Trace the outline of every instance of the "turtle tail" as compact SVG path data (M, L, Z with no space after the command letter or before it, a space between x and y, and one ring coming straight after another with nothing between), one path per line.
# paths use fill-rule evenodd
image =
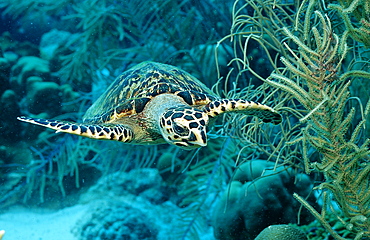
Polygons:
M240 99L219 99L221 100L216 100L209 103L202 110L211 117L215 117L223 113L230 112L242 113L247 115L256 116L262 120L263 122L277 124L281 123L282 119L281 115L276 111L270 107L266 105L261 104L257 102L248 101Z
M17 118L18 120L46 127L52 129L56 130L56 132L63 132L77 135L91 138L95 139L108 140L112 140L124 142L130 142L133 138L133 132L125 127L126 126L116 124L112 125L106 124L84 124L72 122L58 120L54 120L31 118L22 116Z

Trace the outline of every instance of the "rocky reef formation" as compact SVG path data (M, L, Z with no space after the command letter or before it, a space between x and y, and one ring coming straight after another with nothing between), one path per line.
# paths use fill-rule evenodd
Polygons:
M243 164L237 169L232 182L227 190L217 204L214 211L212 223L214 230L216 239L253 239L266 227L273 224L292 223L296 223L299 217L302 223L306 223L314 218L305 210L298 216L300 206L292 196L293 193L298 193L304 196L309 196L308 201L315 205L316 198L312 195L310 196L310 186L312 185L310 178L304 174L296 174L290 169L279 167L274 170L274 163L268 162L264 160L253 160Z
M102 178L84 194L80 198L80 204L90 204L89 213L81 219L73 231L78 238L85 240L94 238L103 239L141 239L145 240L160 239L171 239L171 228L176 226L176 221L173 221L175 215L179 212L179 208L170 201L169 189L164 182L156 169L144 169L131 170L129 173L121 172L117 172Z

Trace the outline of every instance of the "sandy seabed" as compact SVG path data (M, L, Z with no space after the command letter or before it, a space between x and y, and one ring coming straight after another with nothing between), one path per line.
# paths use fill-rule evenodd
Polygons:
M1 240L74 240L78 239L73 234L71 230L76 226L76 222L81 219L88 209L88 205L76 205L74 206L55 211L40 209L29 209L21 207L14 207L0 215L0 230L5 230L5 234Z

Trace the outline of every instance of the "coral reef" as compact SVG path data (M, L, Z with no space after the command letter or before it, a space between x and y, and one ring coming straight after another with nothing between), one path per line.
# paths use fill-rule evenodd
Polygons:
M18 93L25 90L25 88L27 85L27 79L30 77L35 76L39 77L43 80L50 79L50 70L48 61L34 56L25 56L18 59L16 64L12 66L12 76L13 76L10 80L11 87Z
M179 211L178 207L169 201L168 191L161 177L156 169L142 168L144 169L135 169L128 172L117 172L99 179L98 183L81 196L80 203L86 204L90 203L90 214L84 217L78 224L73 231L81 239L89 239L93 238L106 239L165 239L170 235L171 227L174 223L172 219L174 214Z
M309 240L310 239L315 240L319 240L323 239L330 238L331 235L319 221L316 220L306 225L301 225L299 226L295 225L295 227L300 229L306 233ZM356 234L351 231L352 230L347 229L344 223L345 222L338 221L338 220L336 216L338 213L327 212L326 220L339 235L342 236L347 239L355 239L356 235Z
M370 63L369 44L369 4L367 0L318 1L314 0L286 1L266 0L206 1L139 1L73 1L5 0L0 2L0 9L11 27L22 26L0 35L0 109L2 134L0 138L0 202L2 208L21 203L36 206L61 207L75 204L80 195L90 188L79 200L83 203L98 200L92 214L86 217L75 230L79 237L125 235L127 228L122 227L133 222L148 230L143 238L169 236L179 239L197 239L210 233L210 217L213 212L214 222L220 221L221 217L238 218L238 225L216 226L216 237L223 227L237 236L246 233L246 226L250 226L254 237L263 228L243 221L248 217L246 212L248 199L263 211L265 220L272 224L295 222L297 217L305 223L307 212L297 216L293 213L300 203L317 219L314 223L323 225L315 236L316 225L307 230L309 238L330 236L336 240L351 239L362 240L370 237L369 159L370 107L368 87ZM222 97L252 99L275 107L284 114L284 122L278 126L264 126L252 118L230 115L226 115L209 130L210 140L209 146L196 152L185 152L165 147L129 148L118 145L60 136L36 127L23 126L15 120L15 115L31 113L38 116L77 120L94 99L93 90L97 92L128 67L143 60L153 60L182 67L198 77ZM149 218L142 206L161 217L176 220L176 226L163 220L162 224L149 225L145 223ZM289 210L287 220L272 219L268 216L282 208ZM138 179L125 174L131 170L141 168L158 169L158 174L145 169ZM311 199L316 190L323 206L318 209ZM257 159L267 159L257 166L249 166ZM314 187L303 188L302 181L310 184L314 180ZM175 226L169 230L162 230L158 225ZM125 210L137 217L137 221L126 215ZM254 210L254 222L262 221ZM261 198L270 201L260 206ZM293 189L302 189L298 194L293 194ZM268 192L262 183L273 188ZM145 182L147 173L152 182ZM99 218L105 219L106 225L99 222ZM100 177L97 187L91 187ZM177 216L167 215L171 211ZM108 195L109 200L101 200Z
M368 1L364 0L339 0L338 3L329 4L328 8L332 9L338 12L340 17L343 21L344 25L346 29L343 34L348 35L356 41L362 43L367 47L370 47L370 5Z
M10 89L6 89L2 94L0 99L0 103L4 110L0 112L0 119L3 119L2 124L2 137L12 142L18 139L20 135L18 131L15 131L15 129L19 129L20 126L21 125L13 120L20 114L20 110L16 93L12 90Z
M58 30L56 29L52 29L52 30L42 35L40 43L40 54L41 58L47 60L51 62L50 66L52 71L53 70L57 70L61 68L60 64L62 60L60 58L63 53L59 52L63 50L63 46L67 44L69 39L74 38L78 38L78 34L74 35L67 31Z
M298 193L305 196L309 195L311 182L308 176L304 174L294 174L293 170L280 167L274 169L274 163L268 162L264 160L253 160L242 164L236 171L229 188L224 194L215 207L212 224L214 228L216 239L253 239L261 230L270 225L278 223L293 223L297 222L297 213L300 207L296 200L292 197L293 193ZM308 223L313 217L307 211L300 214L301 223ZM307 201L314 205L316 199L311 195Z
M255 239L256 240L307 240L307 236L300 230L296 228L289 225L271 225L263 230Z
M157 231L154 223L154 219L149 220L144 211L133 207L123 202L113 201L108 200L104 202L97 202L95 207L90 209L91 213L91 216L87 217L79 223L81 225L75 230L78 237L78 239L84 240L95 239L110 239L115 240L122 239L133 240L137 239L148 240L152 240L157 239Z
M60 108L54 107L59 105L62 100L61 95L58 84L54 82L44 82L39 78L37 77L27 78L27 91L28 111L33 114L47 113L50 116L54 116L60 114Z
M79 3L67 0L56 3L20 0L16 2L10 1L0 2L0 9L12 28L2 34L1 39L2 61L1 92L8 90L3 99L8 102L12 115L20 113L44 118L60 116L60 118L77 120L94 98L94 93L89 93L93 88L99 90L116 76L133 64L146 60L153 60L181 66L188 66L193 72L203 76L208 85L212 86L217 80L211 69L216 69L215 65L209 66L208 61L213 58L212 47L218 36L225 36L230 20L228 16L229 3L206 1L194 4L186 1L179 5L171 1L112 1L86 1ZM119 154L113 153L103 158L97 153L111 148L104 144L100 144L108 148L95 151L91 143L69 139L62 144L54 134L40 129L21 125L12 118L6 118L7 129L21 129L15 133L9 132L16 139L22 138L32 149L31 161L25 164L22 169L12 169L26 178L26 196L20 201L25 202L35 195L43 195L46 182L56 181L60 191L64 195L63 179L69 179L68 174L78 173L78 167L84 165L92 165L100 171L106 173L114 169L128 169L134 166L144 166L152 162L157 153L153 149L139 153L134 150L122 148L125 153L130 152L127 156L138 156L142 153L153 152L148 157L139 159L137 163L124 163L124 154L120 156L119 164L110 162ZM204 59L195 53L196 46L211 50L203 53ZM42 29L35 29L27 21L32 18L34 26L49 26ZM9 158L1 162L12 163L18 162L6 153ZM211 70L206 75L202 74L204 67ZM17 27L30 36L20 36L21 31ZM15 97L17 106L11 101L11 96ZM3 165L2 170L8 171L8 165ZM25 39L32 35L32 43ZM209 7L213 7L216 11L207 11ZM5 151L10 153L10 148L6 145ZM71 153L75 146L78 153ZM205 21L214 18L214 22ZM42 179L41 183L34 179ZM76 179L76 187L80 183ZM174 29L174 22L178 23ZM44 198L39 196L43 203Z
M102 178L93 186L85 193L81 196L80 201L82 203L88 202L94 199L99 199L107 194L113 197L117 197L118 198L122 196L132 195L133 196L139 196L139 195L147 200L151 203L156 204L160 204L168 200L168 196L166 196L166 186L163 182L162 178L159 174L158 170L150 168L144 168L140 169L134 169L128 172L116 172L106 176Z
M308 209L335 239L346 239L332 228L327 220L328 211L335 214L338 220L356 235L355 239L361 239L370 237L369 212L370 197L367 190L369 185L369 139L367 133L370 105L368 94L351 96L349 89L356 89L360 81L367 81L370 77L369 70L368 52L365 47L367 40L368 4L363 1L341 1L342 8L332 5L326 6L325 2L310 0L287 6L278 4L274 1L247 1L243 6L235 4L233 32L229 37L235 41L235 62L238 68L250 73L263 82L259 88L265 98L274 101L285 111L287 116L281 127L280 136L276 136L272 131L257 138L252 135L256 133L255 127L239 133L245 142L251 142L271 158L276 158L276 165L292 166L299 171L303 169L308 174L315 175L319 180L313 190L321 190L323 201L322 210L318 211L304 199L306 196L293 195L302 205ZM273 66L273 70L266 79L253 66L253 59L245 57L251 42L260 46L267 58L266 63ZM348 16L352 14L361 14L363 32L359 33L355 28L359 27L357 23L352 23ZM345 29L335 22L342 20L345 22ZM253 12L253 14L243 14L243 12ZM338 206L340 211L334 210ZM360 13L359 9L366 10ZM354 49L353 53L348 49ZM347 8L344 12L343 7Z

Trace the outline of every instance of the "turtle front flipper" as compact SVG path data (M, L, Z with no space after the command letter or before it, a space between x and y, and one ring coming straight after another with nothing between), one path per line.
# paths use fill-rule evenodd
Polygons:
M112 140L124 142L130 142L133 138L133 132L125 126L117 124L84 124L72 122L57 120L52 120L31 118L22 116L17 118L18 120L42 126L56 130L56 132L63 132L77 135L91 138L95 139L108 140Z
M233 112L242 113L247 115L256 116L264 122L268 123L270 122L276 125L277 124L281 123L282 119L281 115L276 111L269 106L254 102L240 99L223 99L217 100L211 102L204 107L203 110L206 113L211 117L215 117L223 113L229 112Z

